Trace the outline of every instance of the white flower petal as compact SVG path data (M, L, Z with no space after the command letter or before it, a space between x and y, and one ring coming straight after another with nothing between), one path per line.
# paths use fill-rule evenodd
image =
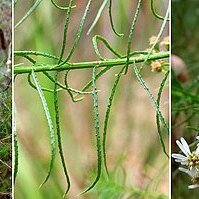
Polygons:
M199 155L199 144L197 144L197 147L195 153L197 155Z
M178 169L183 172L189 175L191 178L195 178L198 174L195 169L187 169L180 167Z
M180 162L182 166L183 165L188 165L188 161L184 162Z
M186 158L187 160L187 157L183 155L175 153L173 153L172 156L173 158L180 159L185 159Z
M183 153L187 156L188 156L188 153L184 147L179 140L176 140L176 143Z
M188 188L191 189L198 188L199 186L198 184L193 184L195 185L189 185Z
M186 173L192 177L190 174L190 170L180 167L178 169L183 172Z
M190 150L189 146L183 137L181 137L181 142L185 149L188 153L189 155L191 153Z
M182 162L178 160L179 161L175 160L175 162L180 163L182 165L188 165L188 162Z
M188 163L188 159L182 159L184 160L180 159L175 159L176 162Z
M181 162L181 160L177 159L175 159L175 162Z

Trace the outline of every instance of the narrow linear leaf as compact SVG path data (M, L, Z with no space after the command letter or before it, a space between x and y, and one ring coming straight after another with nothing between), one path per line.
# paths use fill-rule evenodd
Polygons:
M158 12L155 11L154 0L151 0L151 10L154 16L159 19L162 20L164 20L164 17L163 17L156 13ZM167 18L167 22L168 21L171 19Z
M31 80L31 73L29 73L27 77L29 85L33 88L37 90L37 88L33 82ZM36 62L34 59L30 58L28 54L25 54L21 57L23 57L32 63L35 64ZM47 92L54 92L54 90L46 88L41 87L41 90ZM43 72L44 74L48 72ZM60 89L59 90L60 92Z
M113 101L116 91L119 81L123 72L125 68L124 66L121 71L117 75L115 81L111 90L111 92L110 96L108 100L108 103L106 111L104 123L103 138L102 147L103 145L103 156L105 169L108 176L109 176L108 168L106 158L107 160L106 155L106 142L107 134L107 130L110 114L111 108Z
M51 3L57 8L61 10L65 10L69 9L69 7L66 7L60 6L53 0L51 0ZM75 8L77 6L72 6L71 8Z
M156 117L156 121L158 132L159 137L160 141L160 142L162 146L163 151L168 158L169 158L169 156L167 152L166 151L165 145L162 135L160 124L160 118L157 112ZM157 102L157 104L160 108L160 101L162 92L168 77L170 72L168 70L165 74L165 75L161 83L158 93Z
M32 13L39 5L42 1L43 0L36 0L32 7L31 7L28 11L21 19L15 26L15 28L16 28L24 22Z
M82 34L84 24L87 17L88 13L92 0L89 0L87 4L82 18L80 22L80 25L79 25L77 33L72 47L70 50L70 51L67 57L60 65L62 65L68 62L73 54L77 46L79 41Z
M59 156L60 156L63 169L67 184L67 187L65 192L63 196L63 198L65 197L68 192L70 188L70 181L66 165L63 151L62 142L61 131L60 126L59 111L58 94L57 89L57 85L55 82L54 87L54 103L55 113L56 125L57 135L57 139L59 151ZM55 77L55 81L59 80L58 79L58 72L56 72Z
M28 78L27 76L28 82L29 84L32 88L37 90L37 88L33 82L32 82L31 78L31 74L28 74ZM43 87L41 87L41 90L45 92L54 93L54 90L52 89L47 88ZM59 92L64 90L66 89L60 88L56 90L58 91L56 92Z
M136 76L138 80L142 86L149 96L152 102L154 107L155 107L156 112L158 115L165 128L166 129L168 134L169 134L169 129L168 125L165 120L160 110L159 111L159 107L157 103L157 102L154 97L150 90L145 83L138 70L134 62L134 66L133 68Z
M108 2L108 0L103 0L103 1L99 9L95 19L94 20L92 24L87 33L88 36L90 33L96 25L105 7Z
M94 117L95 129L96 139L97 157L97 164L98 166L97 171L97 175L94 181L86 190L79 194L83 194L87 192L93 188L96 185L100 178L101 174L102 157L101 152L101 143L100 132L99 119L98 104L98 100L96 84L96 69L94 66L93 71L92 81L93 93L93 109Z
M129 34L128 38L127 51L127 55L126 68L124 73L126 74L128 71L129 61L131 49L131 46L134 33L135 27L137 20L141 5L142 1L143 0L139 0L137 4L137 5L134 17L133 18Z
M69 8L66 12L66 17L64 27L64 32L62 44L61 51L58 63L59 65L62 60L64 53L66 45L67 37L68 28L69 24L70 17L73 1L74 0L70 0L69 4Z
M59 57L58 57L54 55L49 54L44 52L34 51L15 51L14 54L14 56L19 56L23 57L28 55L39 56L40 56L53 59L58 60L59 60Z
M94 49L96 53L100 60L104 60L104 59L101 55L99 51L98 46L97 40L100 40L111 52L119 58L121 58L121 55L115 50L114 50L105 38L99 35L95 35L92 40Z
M70 180L67 169L64 156L62 145L61 131L60 127L59 110L58 93L57 91L58 73L59 75L58 70L55 74L54 82L55 80L54 89L54 104L55 112L56 126L58 143L59 153L61 160L62 166L64 171L65 179L66 177L67 186L66 190L63 196L63 198L65 197L68 192L70 188ZM58 64L63 63L68 61L67 59L63 62L62 61L66 45L67 38L67 34L68 30L70 16L73 2L73 0L70 0L69 4L69 8L66 13L66 16L64 28L64 32L62 44L61 51L59 59ZM81 22L80 25L81 27ZM49 76L48 74L47 76ZM77 36L76 37L77 39ZM71 54L72 56L72 53Z
M112 0L109 0L109 17L110 19L111 27L113 31L118 37L121 37L125 34L118 33L115 28L114 25L112 14Z
M56 145L55 134L52 121L48 107L45 97L38 80L36 75L34 71L33 70L31 74L36 87L40 98L42 103L42 104L46 117L49 128L50 137L51 153L51 159L50 161L48 173L46 177L40 186L40 187L45 183L46 183L50 176L53 166L55 158L56 150Z

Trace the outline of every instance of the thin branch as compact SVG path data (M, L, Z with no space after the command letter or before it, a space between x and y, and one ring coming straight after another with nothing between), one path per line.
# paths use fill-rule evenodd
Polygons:
M18 74L29 73L33 70L35 71L33 72L55 71L61 71L75 69L83 69L96 67L110 67L110 68L115 66L124 65L126 62L126 58L121 58L123 59L113 59L98 61L85 62L77 63L67 63L63 65L60 66L56 65L45 64L29 66L15 66L14 70L14 74ZM159 59L168 58L170 53L169 51L165 52L161 52L155 53L149 56L148 61L151 60L155 60ZM131 57L129 60L129 64L145 62L146 58L149 55L138 55L140 56Z

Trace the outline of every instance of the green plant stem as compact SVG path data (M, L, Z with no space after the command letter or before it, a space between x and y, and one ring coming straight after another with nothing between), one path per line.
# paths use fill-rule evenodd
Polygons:
M123 59L113 59L98 61L85 62L77 63L67 63L63 65L60 66L47 64L28 66L15 66L14 70L14 74L18 74L29 73L33 70L35 71L33 72L55 71L59 71L79 69L92 68L97 66L98 67L110 67L110 68L114 66L124 65L126 62L126 58L121 58ZM156 60L166 58L168 58L170 53L169 51L165 52L161 52L155 53L149 56L148 60ZM145 62L146 58L149 55L140 55L138 56L137 56L129 58L129 64Z

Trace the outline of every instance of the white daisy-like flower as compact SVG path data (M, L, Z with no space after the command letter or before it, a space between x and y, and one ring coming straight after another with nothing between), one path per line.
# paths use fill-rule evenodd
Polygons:
M179 170L187 174L191 177L192 181L194 184L188 186L189 190L190 189L198 188L199 186L199 169L198 167L194 167L191 169L187 169L180 167L179 166Z
M180 154L176 153L174 153L173 152L172 157L175 158L176 163L177 162L179 162L183 165L188 165L188 161L189 157L191 154L190 148L189 147L187 143L184 138L181 138L179 142L179 140L176 141L176 143L179 147L181 150L185 155Z
M181 150L184 154L184 155L176 153L173 153L172 156L174 159L175 157L175 161L181 163L181 165L187 165L191 170L194 166L198 166L199 164L199 147L197 147L197 149L195 151L191 152L189 146L185 140L185 139L181 137L179 142L179 140L176 141L176 143Z

